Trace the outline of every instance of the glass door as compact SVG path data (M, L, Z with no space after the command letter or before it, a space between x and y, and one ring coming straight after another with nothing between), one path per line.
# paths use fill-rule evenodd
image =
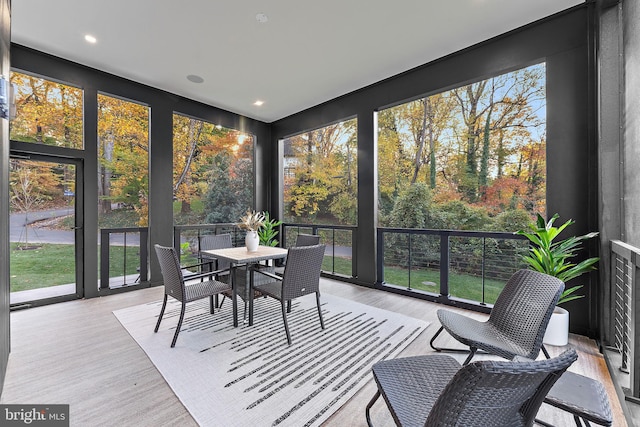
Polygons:
M82 236L76 198L81 170L79 161L49 156L12 153L10 163L10 303L13 308L20 308L82 297L82 286L79 265L80 252L78 243Z

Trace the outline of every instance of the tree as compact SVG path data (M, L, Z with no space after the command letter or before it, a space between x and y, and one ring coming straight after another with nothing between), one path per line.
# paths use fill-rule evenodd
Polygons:
M83 93L81 89L14 71L11 75L10 81L17 86L16 97L17 116L11 123L11 139L28 142L34 142L65 147L82 149L83 143Z
M52 199L51 193L61 184L61 177L53 173L51 168L45 166L39 162L25 160L19 161L15 160L11 160L10 185L10 196L11 210L17 212L25 213L25 245L29 246L28 233L28 214L40 207L48 200Z
M453 95L458 101L462 119L466 127L465 132L466 145L465 154L466 159L465 166L460 183L462 192L466 200L470 202L475 202L477 195L477 146L477 140L479 135L480 123L480 118L484 111L480 109L480 102L487 84L487 79L452 91Z
M99 162L99 213L103 215L110 213L112 203L118 203L141 214L147 211L148 187L148 161L149 132L148 128L149 116L148 107L105 95L98 94L98 140ZM137 224L127 224L131 225L147 226L148 217L138 217Z
M354 223L356 214L356 164L355 160L356 144L356 124L355 119L327 126L289 138L285 142L286 160L289 170L293 172L293 176L285 178L284 200L285 204L285 221L317 221L319 217L340 223Z
M253 171L252 162L246 159L235 159L229 153L221 152L214 156L211 166L209 187L205 197L205 207L207 214L205 219L207 223L235 223L253 204Z

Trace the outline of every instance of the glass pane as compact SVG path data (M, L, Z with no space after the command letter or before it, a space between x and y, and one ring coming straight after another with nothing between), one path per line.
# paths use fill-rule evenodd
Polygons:
M106 95L98 94L98 157L99 168L98 197L98 220L100 230L114 230L108 234L100 234L98 252L100 253L103 236L110 245L104 249L109 251L109 288L137 283L140 278L140 268L148 260L141 260L139 227L146 227L148 222L149 118L149 107ZM123 228L130 229L125 231L117 230Z
M199 224L236 223L247 210L254 208L254 136L182 115L173 114L173 172L174 224Z
M11 248L10 259L10 302L13 304L76 293L75 232L75 186L76 170L74 165L38 161L10 159L10 194L11 198L10 231Z
M436 229L517 231L538 213L546 217L546 122L545 63L532 66L383 110L378 113L378 167L379 221L381 226Z
M83 90L59 83L17 72L12 72L10 79L16 90L16 117L11 123L10 138L13 140L80 149L83 149Z
M357 119L352 119L294 136L283 140L284 148L284 221L291 223L350 225L357 225Z

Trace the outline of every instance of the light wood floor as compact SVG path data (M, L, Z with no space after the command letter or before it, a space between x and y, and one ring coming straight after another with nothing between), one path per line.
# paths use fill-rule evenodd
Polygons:
M71 426L196 426L195 422L174 394L142 350L128 334L112 314L113 310L161 299L163 294L163 288L152 288L93 299L75 301L13 312L11 316L12 347L5 384L0 403L33 404L70 404ZM439 325L435 312L443 306L380 291L323 279L322 291L328 293L428 321L432 324L401 355L414 355L430 353L429 340ZM569 370L603 381L609 394L615 417L614 426L627 426L603 358L593 341L583 337L571 335L570 344L579 351L579 359ZM367 425L364 414L366 405L375 392L375 385L372 379L345 405L326 422L324 426L339 427L363 427ZM557 426L575 426L572 417L556 409L543 405L538 417ZM372 410L374 425L382 427L395 425L380 398ZM551 354L559 354L563 348L548 347ZM212 408L212 411L223 411L225 408ZM482 316L466 312L473 316Z

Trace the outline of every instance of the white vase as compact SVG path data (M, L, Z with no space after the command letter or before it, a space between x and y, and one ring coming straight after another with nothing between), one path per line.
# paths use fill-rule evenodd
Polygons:
M255 252L258 250L259 242L259 237L256 231L249 231L246 233L245 240L245 244L248 252Z
M553 312L549 322L542 343L554 346L564 346L568 344L569 322L569 312L565 309L560 307L556 307Z

